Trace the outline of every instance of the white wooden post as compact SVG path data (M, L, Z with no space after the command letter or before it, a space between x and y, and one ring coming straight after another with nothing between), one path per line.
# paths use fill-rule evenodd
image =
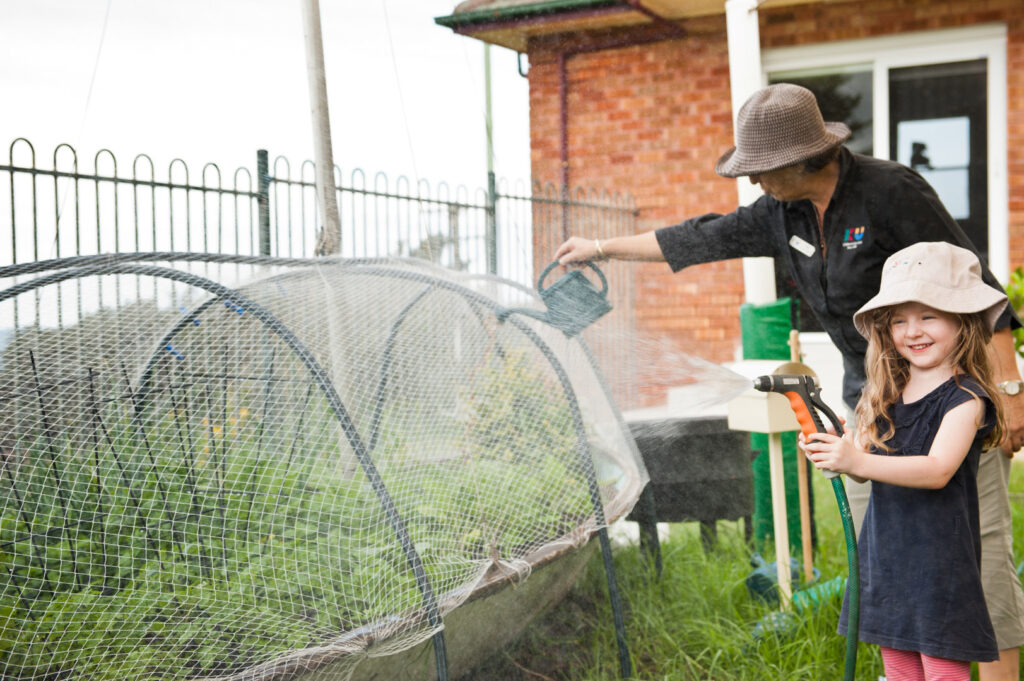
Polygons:
M777 574L777 579L782 609L787 609L792 600L792 589L790 569L790 559L784 469L784 461L781 433L774 432L769 434L769 457L770 479Z
M727 421L729 429L768 434L769 441L768 454L769 460L769 483L771 495L777 576L781 610L791 609L793 588L790 570L790 557L785 490L782 433L801 430L788 400L782 394L759 392L752 387L729 401ZM760 375L774 374L780 365L772 360L747 360L730 366L737 372L752 379Z

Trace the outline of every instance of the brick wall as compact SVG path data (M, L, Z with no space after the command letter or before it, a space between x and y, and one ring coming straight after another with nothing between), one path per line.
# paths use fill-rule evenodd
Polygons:
M733 141L724 17L689 24L687 38L612 50L571 54L566 60L569 112L568 135L569 183L632 193L639 211L638 230L643 231L679 221L696 213L732 211L737 200L735 183L715 176L712 164ZM674 275L665 264L638 264L633 268L637 289L639 333L652 338L673 337L679 349L719 362L733 359L739 332L738 307L743 300L742 268L739 261L702 265ZM559 80L558 56L555 50L530 52L530 95L532 170L535 180L560 183Z
M560 184L559 51L564 51L568 90L568 183L633 194L639 214L638 229L644 231L702 213L732 211L737 201L735 181L717 177L711 170L717 157L733 144L725 21L723 16L687 21L683 38L595 52L578 50L570 38L534 42L530 49L531 170L536 181ZM760 11L761 48L878 36L999 21L1008 23L1010 239L1011 267L1024 263L1024 4L1019 0L874 0L866 2L825 3ZM716 362L732 360L739 344L738 306L743 302L742 268L739 261L702 265L673 275L665 264L635 265L639 332L654 337L671 336L680 349ZM659 395L656 384L650 394Z

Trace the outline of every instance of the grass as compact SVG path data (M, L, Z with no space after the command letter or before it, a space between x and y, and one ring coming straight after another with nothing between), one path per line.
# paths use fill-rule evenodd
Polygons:
M774 557L772 546L751 546L744 541L742 523L718 522L718 541L707 551L702 545L697 524L672 524L669 538L661 544L664 567L660 580L637 545L617 546L614 559L626 610L626 630L635 678L662 681L745 681L841 679L846 640L835 632L840 606L838 598L800 616L790 634L754 640L752 627L774 608L751 598L745 585L753 552ZM610 681L621 677L601 557L595 555L585 574L564 601L533 623L514 648L505 651L461 681ZM818 545L814 560L823 581L846 574L845 544L831 485L819 474L813 478ZM1024 464L1012 466L1010 490L1014 511L1014 545L1016 557L1024 557ZM861 643L858 652L857 681L875 681L884 672L877 647Z

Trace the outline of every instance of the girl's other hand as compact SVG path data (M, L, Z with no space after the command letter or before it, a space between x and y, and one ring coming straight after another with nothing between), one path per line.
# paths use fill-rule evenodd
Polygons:
M806 438L800 433L798 440L798 445L815 467L819 469L842 473L850 474L855 463L859 452L853 442L853 434L847 429L841 438L833 433L815 433Z

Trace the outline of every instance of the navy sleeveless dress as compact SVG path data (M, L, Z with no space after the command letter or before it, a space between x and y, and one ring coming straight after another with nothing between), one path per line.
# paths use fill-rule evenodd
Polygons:
M945 487L937 490L917 489L874 482L858 543L860 574L860 640L899 650L915 651L934 657L965 661L994 661L1000 656L982 590L980 571L981 552L976 474L983 441L995 422L994 406L984 389L969 376L960 375L960 383L985 400L986 424L978 433L964 461ZM926 396L908 405L900 400L891 411L897 429L889 444L892 456L927 455L945 413L974 397L951 378ZM845 636L847 632L848 599L843 605L838 631Z

